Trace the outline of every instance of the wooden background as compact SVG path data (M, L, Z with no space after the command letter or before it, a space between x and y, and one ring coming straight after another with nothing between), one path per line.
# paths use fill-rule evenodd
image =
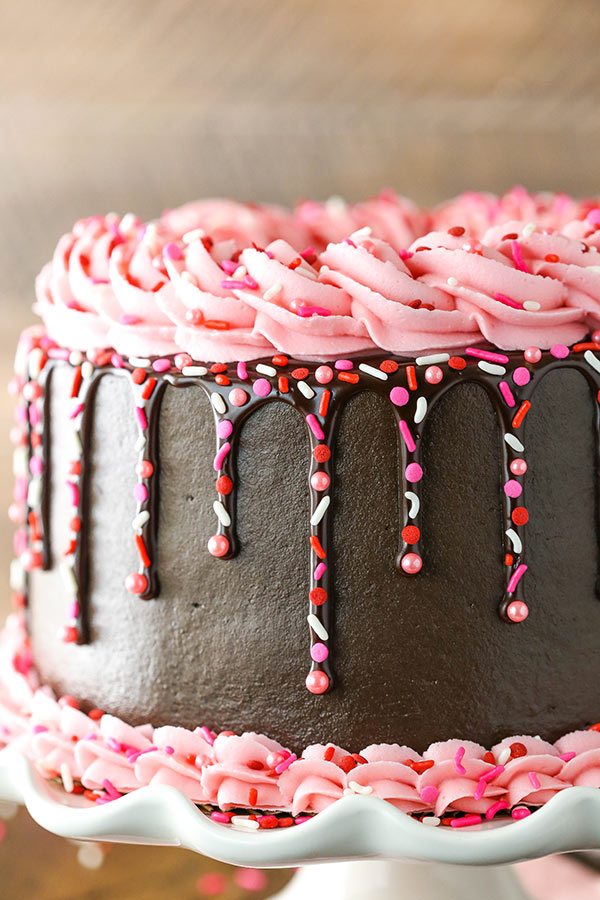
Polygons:
M600 5L593 0L240 0L0 0L0 381L6 383L18 330L31 319L32 281L60 235L79 216L116 209L152 216L164 207L203 195L229 194L242 199L291 202L300 196L360 198L388 184L422 202L434 202L468 187L500 191L519 181L532 189L555 188L581 194L600 191L597 160L600 135ZM115 898L168 896L167 873L180 872L179 897L196 891L188 872L202 870L201 861L176 851L155 851L149 867L147 851L115 848L108 867L79 880L72 847L39 834L25 817L12 843L0 845L1 879L13 886L11 896ZM8 506L10 490L9 445L0 437L0 506ZM0 568L4 586L10 555L10 531L3 521L0 527ZM0 435L7 432L11 408L1 394ZM8 590L0 590L0 611L8 606ZM31 851L46 847L44 861ZM22 891L26 869L28 890Z

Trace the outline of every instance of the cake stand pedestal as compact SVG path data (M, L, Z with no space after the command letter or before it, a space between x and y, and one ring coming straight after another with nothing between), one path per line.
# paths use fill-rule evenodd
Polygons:
M283 900L308 897L312 900L366 900L376 895L379 900L439 897L441 892L446 900L470 900L475 898L519 900L526 897L507 864L563 852L600 849L600 790L592 788L567 788L529 818L462 829L425 826L381 800L367 796L346 796L308 822L295 827L256 831L213 822L179 791L169 786L150 786L139 789L115 801L97 806L43 779L24 755L8 747L0 752L0 800L24 803L36 822L53 833L70 839L181 846L236 866L265 867L304 867L279 897Z

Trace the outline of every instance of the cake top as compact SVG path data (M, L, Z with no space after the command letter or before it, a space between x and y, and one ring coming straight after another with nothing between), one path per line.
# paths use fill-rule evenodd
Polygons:
M398 354L487 342L506 350L574 343L600 326L600 199L576 200L564 194L530 194L520 186L501 196L469 192L433 209L424 209L389 190L363 203L348 204L336 197L323 204L304 200L291 211L277 206L241 204L231 200L204 200L164 212L159 219L144 224L134 214L97 216L78 221L59 241L52 260L42 270L36 282L37 309L51 338L63 346L84 351L111 348L126 356L188 355L194 360L224 362L257 359L277 351L298 357L326 359L379 349Z

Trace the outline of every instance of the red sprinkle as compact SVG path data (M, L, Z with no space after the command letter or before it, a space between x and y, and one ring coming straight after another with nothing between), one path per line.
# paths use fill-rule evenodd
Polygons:
M420 761L409 761L409 767L414 770L417 774L421 774L434 766L434 760L424 760Z
M94 721L98 721L105 714L103 710L96 708L89 711L88 716L90 718Z
M74 377L71 390L71 398L77 397L81 385L82 379L82 370L80 365L75 370Z
M494 765L495 767L496 765L496 761L494 756L492 752L488 751L484 754L483 759L484 761Z
M416 526L409 525L404 527L401 534L404 542L408 544L414 544L418 542L420 538L420 529Z
M157 383L157 380L154 378L149 378L146 383L142 392L142 398L145 400L149 399L152 394Z
M288 364L288 357L281 355L275 355L272 359L272 363L276 366L284 366Z
M592 725L587 729L589 730L599 732L600 732L600 722Z
M338 765L346 774L355 768L356 768L357 764L356 760L350 755L345 755L339 760Z
M328 746L325 750L323 756L324 760L329 761L331 761L333 757L335 752L335 748L332 746Z
M380 364L379 368L385 373L392 374L396 372L399 368L398 363L392 360L383 360Z
M136 384L140 385L145 381L147 374L145 370L141 368L134 368L131 374L132 379Z
M321 606L326 602L327 598L327 593L325 589L320 587L316 587L311 590L309 595L310 603L315 606Z
M298 380L302 380L306 378L309 374L309 369L300 367L292 370L291 374L294 379Z
M288 378L284 376L280 376L278 379L278 388L281 393L289 393L289 385Z
M331 452L329 447L325 444L320 444L313 450L313 456L316 461L320 463L323 463L329 460L331 456Z
M527 413L531 407L531 403L528 401L524 401L517 412L512 421L512 425L515 429L520 427Z
M149 568L151 564L151 561L149 556L142 536L135 534L135 541L142 564L145 568Z
M529 520L529 515L528 510L524 507L515 507L512 512L512 518L513 522L517 525L525 525Z
M516 742L510 745L511 754L512 758L517 758L522 757L527 755L527 750L524 744L520 742Z
M338 373L337 377L339 381L355 384L359 382L359 375L356 373L342 371Z
M210 368L211 374L216 374L223 373L227 371L227 364L223 363L214 363Z
M319 406L319 414L321 417L325 417L328 411L331 394L331 392L329 389L325 389L321 395Z
M316 536L310 536L310 544L313 550L319 559L326 559L326 554L319 540Z
M268 815L264 816L258 817L259 827L268 829L278 827L278 818L274 815ZM256 793L256 789L251 789L254 790Z
M458 237L463 235L465 232L465 228L461 226L454 226L447 230L449 235Z
M415 367L413 366L407 366L406 371L407 382L410 389L412 391L416 390L418 386L417 383Z
M255 806L257 802L258 798L258 793L256 788L250 788L248 796L250 806Z
M514 558L512 554L508 553L506 554L505 555L505 565L508 567L512 566L514 562Z
M216 488L217 492L225 496L232 492L233 486L233 482L231 478L225 475L222 475L217 479L216 484Z
M291 817L282 817L278 819L278 827L289 827L294 825L294 819Z
M467 363L465 359L461 357L456 356L452 356L448 361L448 366L453 369L458 371L462 370L466 367Z
M215 382L222 386L228 386L231 382L227 375L221 374L217 374L215 377Z
M547 254L545 257L545 261L552 263L558 263L559 261L559 256L555 254Z

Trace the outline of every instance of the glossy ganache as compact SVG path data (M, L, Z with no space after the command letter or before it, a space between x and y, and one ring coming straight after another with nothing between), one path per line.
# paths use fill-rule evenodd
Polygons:
M18 547L28 573L23 580L36 665L43 681L127 721L265 732L293 750L326 739L355 750L375 741L408 744L420 750L436 740L462 736L489 746L510 732L556 737L593 721L599 668L594 638L600 625L600 603L596 597L599 346L594 343L506 353L482 347L403 358L380 354L329 362L297 361L279 354L254 363L178 366L173 358L134 359L103 350L89 358L63 350L39 334L30 338L25 355L22 418L27 424L28 513Z

